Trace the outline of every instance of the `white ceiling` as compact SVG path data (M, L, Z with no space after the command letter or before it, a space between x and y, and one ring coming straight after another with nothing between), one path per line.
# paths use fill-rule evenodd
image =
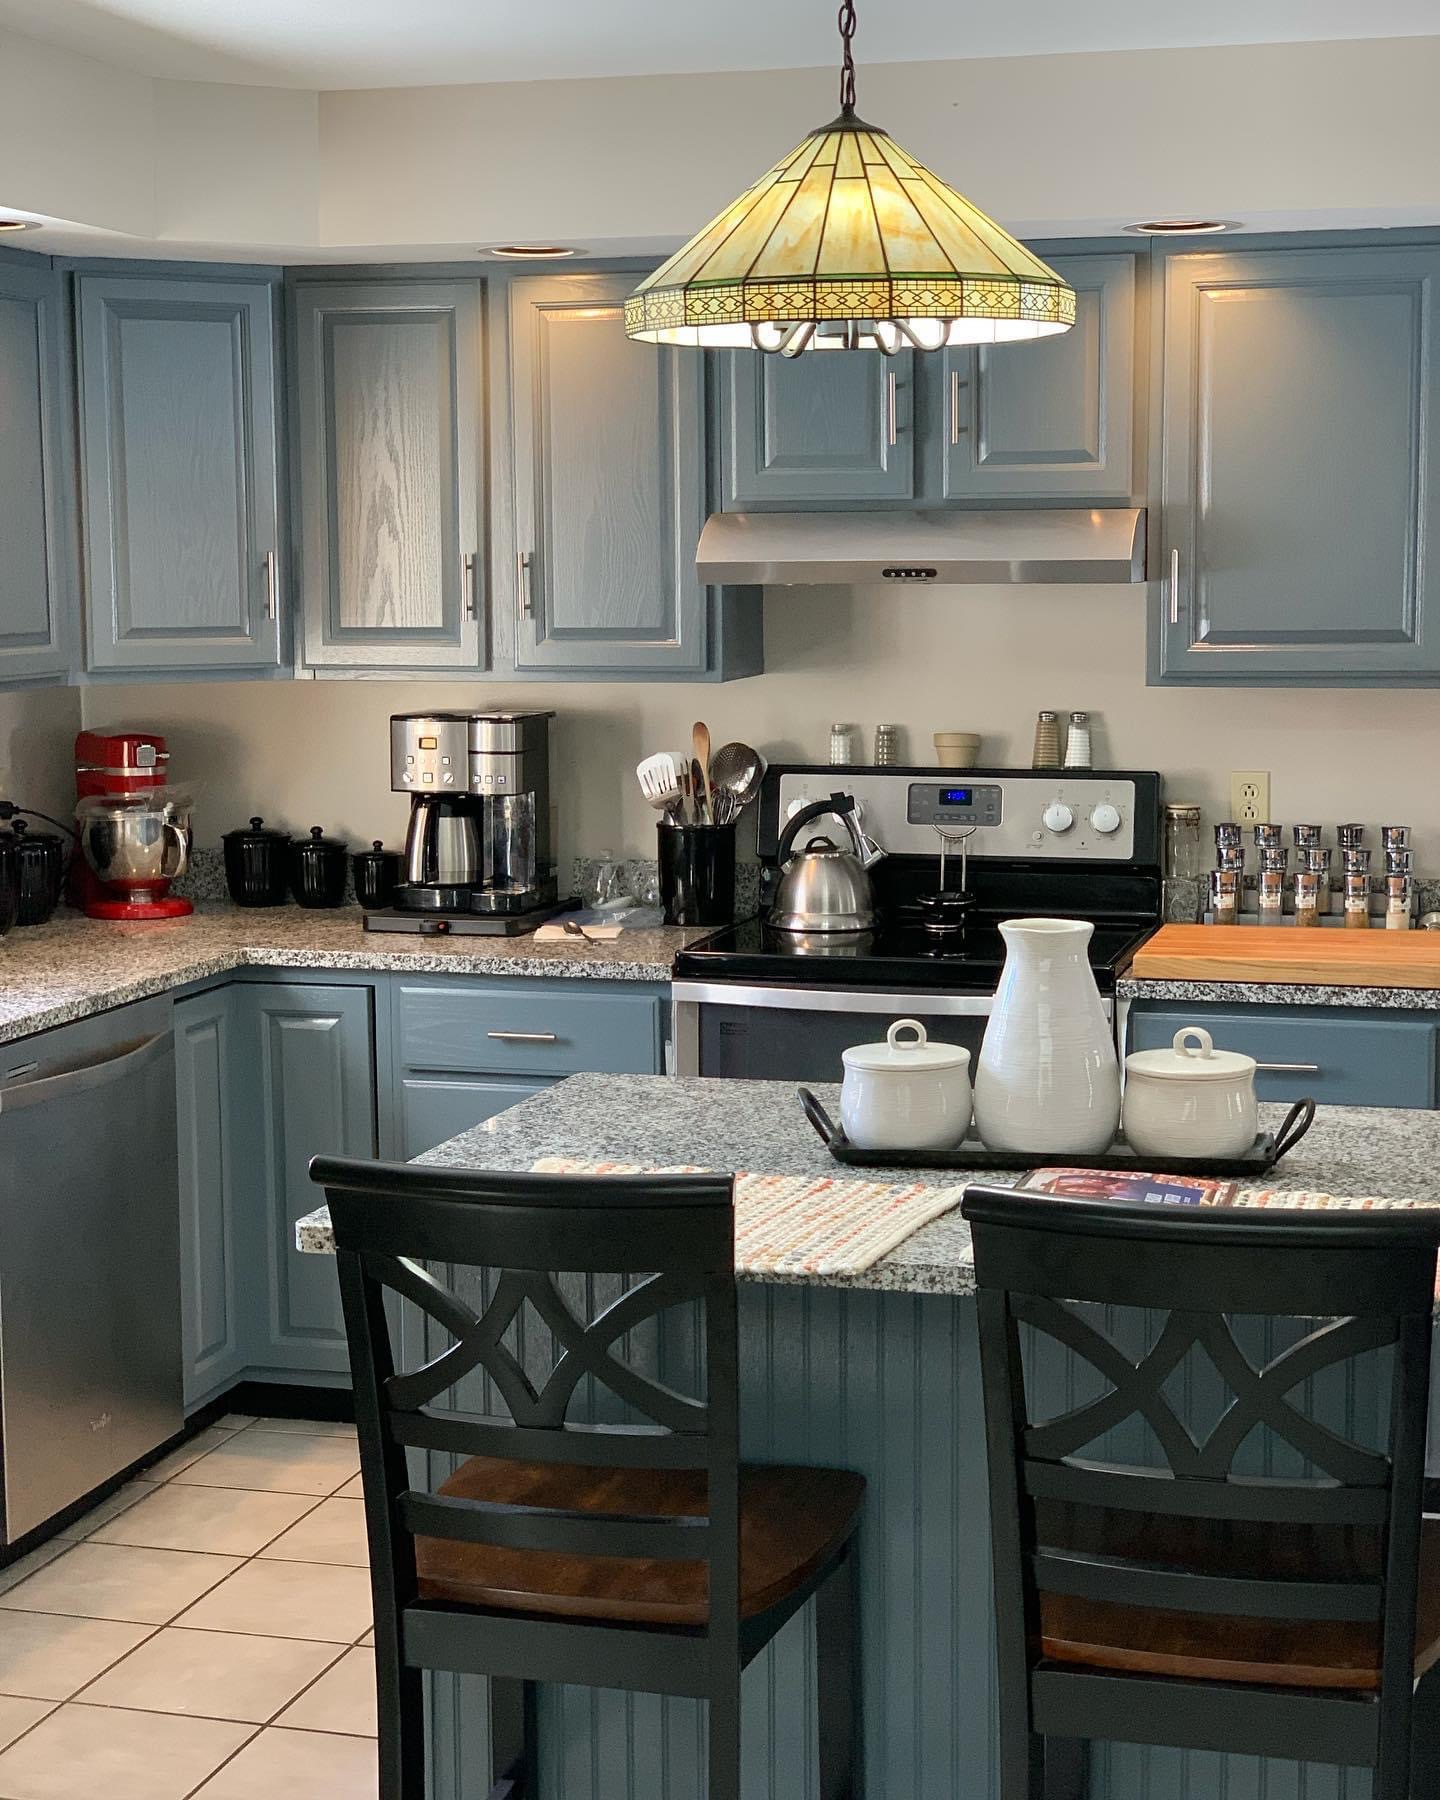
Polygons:
M0 0L0 24L142 73L179 79L335 89L814 66L835 57L834 0L541 0L152 0L150 0ZM983 6L951 0L861 0L857 57L862 63L1185 46L1430 35L1437 31L1436 0L1275 0L1210 0L1202 7L1161 0L1033 0L1020 7L994 0Z

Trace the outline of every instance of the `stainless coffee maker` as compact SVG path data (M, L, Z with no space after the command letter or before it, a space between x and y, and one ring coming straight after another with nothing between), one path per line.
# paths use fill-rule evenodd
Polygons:
M549 711L396 715L390 720L392 789L412 797L402 878L392 913L366 915L369 928L510 933L529 929L560 909L551 841L548 748Z

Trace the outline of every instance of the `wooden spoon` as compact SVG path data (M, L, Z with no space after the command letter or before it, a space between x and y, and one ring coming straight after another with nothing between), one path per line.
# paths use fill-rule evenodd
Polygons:
M702 823L712 818L708 778L711 750L711 741L708 726L703 722L697 721L692 728L692 742L694 755L699 767L699 790L697 796L698 818Z

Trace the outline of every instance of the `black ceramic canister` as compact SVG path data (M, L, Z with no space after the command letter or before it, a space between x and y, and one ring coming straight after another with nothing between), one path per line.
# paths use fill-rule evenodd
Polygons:
M402 859L398 853L385 850L382 840L374 840L370 850L357 853L351 860L357 899L362 906L371 910L387 909L393 906L401 877Z
M59 902L63 889L68 850L65 841L56 833L30 829L24 819L16 819L13 826L13 843L16 859L17 887L15 923L20 926L43 924L49 920Z
M294 841L290 847L290 884L293 897L300 906L310 908L335 908L344 902L348 867L348 847L343 840L325 838L321 826L313 826L308 838Z
M0 839L0 936L4 935L14 923L18 912L19 896L19 883L18 860L13 834L4 834Z
M289 853L292 841L289 833L265 826L262 817L253 816L248 827L223 834L222 843L228 891L235 904L247 907L271 907L286 903L289 876Z

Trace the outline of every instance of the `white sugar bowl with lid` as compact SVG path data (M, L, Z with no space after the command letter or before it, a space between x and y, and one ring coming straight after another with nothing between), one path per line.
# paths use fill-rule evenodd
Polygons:
M955 1148L966 1135L971 1119L970 1051L962 1046L930 1042L922 1022L904 1018L890 1025L885 1042L853 1046L842 1051L844 1071L840 1105L841 1123L852 1145L866 1150L942 1150Z
M1235 1158L1250 1149L1258 1132L1258 1114L1255 1087L1256 1060L1245 1054L1215 1049L1210 1033L1198 1025L1178 1029L1169 1048L1134 1052L1127 1056L1122 1121L1123 1134L1133 1152L1149 1157Z

